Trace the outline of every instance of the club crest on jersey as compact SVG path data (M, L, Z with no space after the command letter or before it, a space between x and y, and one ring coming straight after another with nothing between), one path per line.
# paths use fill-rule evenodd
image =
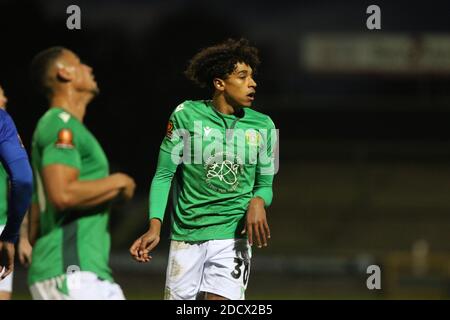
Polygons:
M172 121L170 120L169 119L167 126L166 133L166 137L170 139L172 138L173 130L174 126Z
M253 146L259 146L261 139L261 135L257 132L254 130L247 130L245 134L245 139L247 144Z
M58 148L70 149L74 148L73 139L73 134L71 130L66 128L63 128L65 129L61 129L58 133L58 137L57 140L55 144Z

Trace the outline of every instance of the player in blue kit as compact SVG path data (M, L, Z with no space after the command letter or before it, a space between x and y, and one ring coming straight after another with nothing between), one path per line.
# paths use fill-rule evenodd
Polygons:
M19 232L22 221L31 201L32 187L32 173L27 154L18 134L13 120L5 110L0 109L0 160L9 177L10 187L9 195L7 199L8 207L6 224L0 236L0 281L6 278L14 269L15 244L19 237ZM4 96L2 90L2 97Z

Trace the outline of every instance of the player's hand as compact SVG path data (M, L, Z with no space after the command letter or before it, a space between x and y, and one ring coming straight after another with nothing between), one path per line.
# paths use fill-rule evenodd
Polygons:
M270 237L270 230L267 222L266 213L264 206L264 200L258 197L254 197L250 202L247 212L245 226L244 231L243 229L242 234L247 233L249 244L252 246L255 239L258 248L267 247L267 241Z
M13 243L0 241L0 281L1 281L14 271L14 262L15 248Z
M160 240L160 235L161 221L158 219L152 219L150 229L143 235L134 242L129 251L132 256L136 261L141 262L148 262L153 258L149 254L158 244Z
M19 261L20 259L21 264L27 267L31 264L32 258L32 247L29 241L25 238L21 238L19 242L18 251Z

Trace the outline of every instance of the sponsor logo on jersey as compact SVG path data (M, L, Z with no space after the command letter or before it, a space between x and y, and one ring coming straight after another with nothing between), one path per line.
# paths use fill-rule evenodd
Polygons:
M74 148L73 139L73 134L71 130L66 128L59 130L57 140L55 145L59 148L69 149Z
M210 157L205 161L204 168L206 173L206 177L205 181L209 188L221 193L226 193L235 191L239 185L239 177L243 172L243 163L239 156L226 152L220 152Z

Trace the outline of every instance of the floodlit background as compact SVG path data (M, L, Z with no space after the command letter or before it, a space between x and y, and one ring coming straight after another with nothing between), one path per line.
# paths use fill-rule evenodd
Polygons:
M162 240L150 264L142 265L132 262L127 248L147 227L148 190L155 168L159 146L171 111L183 100L209 98L207 93L196 88L182 76L187 62L199 49L231 37L246 37L260 49L262 64L257 78L258 88L255 108L270 115L280 130L280 169L275 179L273 204L268 213L272 236L268 249L255 249L247 297L251 299L361 299L450 298L450 19L450 2L375 1L381 8L381 30L366 29L366 8L373 3L365 1L299 1L99 0L81 1L47 0L36 1L0 0L0 81L9 99L9 108L28 150L36 121L46 110L46 103L31 91L27 73L31 59L38 51L53 45L63 45L73 50L92 66L102 94L90 104L85 121L105 149L113 171L126 171L137 181L137 195L131 203L113 210L111 227L113 246L111 262L115 277L129 299L162 299L168 251L169 217L165 220ZM66 29L66 8L72 3L81 7L82 30ZM367 290L367 267L374 264L381 266L382 290ZM18 266L13 298L30 299L25 281L26 269Z

